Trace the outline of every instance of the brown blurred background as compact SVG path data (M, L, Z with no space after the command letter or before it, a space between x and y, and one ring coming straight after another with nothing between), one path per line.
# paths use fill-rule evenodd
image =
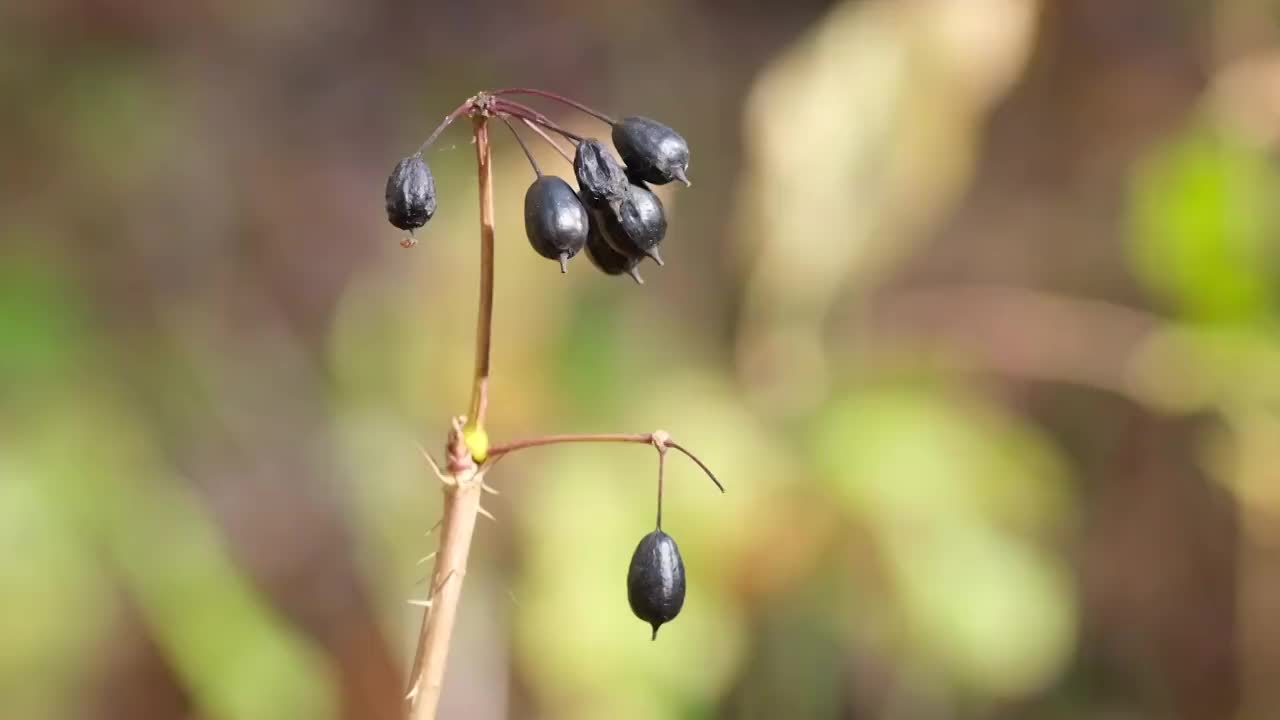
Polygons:
M692 189L662 189L671 225L662 269L646 265L646 286L600 275L579 259L565 276L529 250L520 221L529 168L505 133L497 138L498 266L490 433L496 441L540 433L666 429L709 462L730 489L720 497L689 463L672 458L664 526L682 545L690 584L685 610L655 641L627 608L623 580L632 548L652 524L654 458L641 447L583 446L536 450L502 462L489 479L504 492L478 530L441 711L448 718L1265 719L1280 713L1280 8L1275 0L866 0L778 2L257 3L61 0L0 7L0 718L126 719L396 718L425 582L440 494L415 445L436 447L468 396L478 258L473 154L465 126L453 128L430 150L441 210L407 251L381 209L384 177L461 100L482 88L530 85L564 93L610 113L652 115L682 131L692 147ZM582 134L607 134L596 122L541 102L539 107ZM543 168L570 169L541 147Z

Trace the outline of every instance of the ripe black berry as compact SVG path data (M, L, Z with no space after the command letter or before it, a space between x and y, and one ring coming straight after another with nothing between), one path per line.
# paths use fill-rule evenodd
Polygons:
M628 185L628 181L625 170L601 142L588 137L578 144L573 163L583 201L592 207L599 208L623 198Z
M668 228L662 203L656 195L641 185L629 185L622 201L600 211L603 222L604 237L615 250L632 257L647 255L653 258L660 266L664 264L657 250Z
M571 186L560 177L552 176L540 176L530 185L525 198L525 220L526 232L531 245L538 254L546 258L559 261L564 273L567 261L578 253L586 245L590 224L588 212Z
M631 276L636 283L643 284L644 282L637 269L642 256L628 256L615 250L605 239L600 229L600 219L598 214L593 212L591 216L590 228L585 247L587 257L596 268L608 275L619 275L625 273Z
M638 177L648 182L659 185L678 180L688 186L689 149L685 139L669 127L651 119L637 116L625 118L614 125L612 131L613 142L626 166Z
M392 225L403 230L411 230L423 226L434 214L437 206L436 193L432 173L421 156L415 155L403 159L395 166L387 181L385 194L387 216Z
M676 617L683 606L686 588L683 562L674 539L661 530L657 529L643 537L634 551L627 577L628 600L635 615L652 626L654 640L660 626Z

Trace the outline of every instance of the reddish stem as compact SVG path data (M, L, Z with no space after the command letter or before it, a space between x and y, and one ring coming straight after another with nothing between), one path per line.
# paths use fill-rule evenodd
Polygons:
M521 116L520 120L556 150L568 163L573 164L573 158L549 135L539 126L530 120Z
M469 99L449 114L422 144L414 154L419 157L440 135L443 131L459 117L473 109L475 97Z
M583 104L553 92L531 88L506 88L493 91L490 94L495 96L517 94L534 95L550 99L574 108L603 122L610 125L616 124L612 118Z
M502 98L492 98L492 109L497 112L505 112L515 116L525 118L533 121L576 142L582 141L582 137L565 129L540 112L524 104Z
M489 450L487 463L495 461L505 455L519 450L556 444L573 443L608 442L656 445L661 453L664 448L673 448L688 457L697 464L722 493L726 490L709 468L694 454L662 433L660 440L654 438L659 433L597 433L595 434L570 434L550 435L524 439L492 446Z

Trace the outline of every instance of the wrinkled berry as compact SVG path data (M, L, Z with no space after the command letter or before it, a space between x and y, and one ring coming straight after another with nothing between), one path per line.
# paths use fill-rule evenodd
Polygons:
M637 269L643 256L630 257L613 249L605 239L600 229L601 223L597 213L591 213L590 227L585 247L586 254L590 262L598 269L608 275L619 275L625 273L631 276L636 283L643 285L644 281Z
M421 156L415 155L403 159L395 166L387 181L385 194L387 216L392 225L403 230L411 230L423 226L434 214L437 206L436 193L432 173Z
M674 539L659 529L644 536L634 551L627 577L628 600L635 615L652 626L654 640L660 626L676 617L680 611L684 602L686 588L683 562Z
M595 139L588 138L578 143L573 163L575 173L583 199L590 207L599 208L622 198L627 190L628 182L625 170L601 142Z
M628 256L648 255L660 265L664 265L657 249L667 231L667 223L662 203L656 195L641 185L629 185L622 201L600 211L603 221L604 237L614 249Z
M527 190L525 198L525 220L526 232L531 245L538 254L546 258L559 261L563 273L569 259L576 255L586 245L590 224L588 212L571 186L559 176L540 176Z
M634 116L625 118L614 125L612 131L613 142L626 166L638 177L648 182L659 185L678 180L688 186L689 149L685 139L669 127L649 118Z

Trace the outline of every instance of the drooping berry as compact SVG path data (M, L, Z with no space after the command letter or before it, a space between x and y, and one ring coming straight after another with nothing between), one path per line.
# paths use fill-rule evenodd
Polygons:
M689 147L685 139L668 126L646 117L630 116L616 123L612 130L612 140L626 166L638 177L648 182L659 185L678 180L688 186Z
M625 168L616 160L603 143L595 139L587 138L578 143L573 164L583 201L593 208L599 208L621 199L625 194L628 184Z
M586 245L590 226L588 211L573 188L560 177L546 175L538 177L527 190L525 198L525 223L527 236L533 249L542 257L560 261L561 271L565 272L567 261L578 253Z
M598 269L608 275L629 274L637 284L643 284L644 280L639 273L637 268L643 256L630 257L619 252L609 245L601 231L601 220L597 212L592 212L589 232L585 247L585 252L590 262Z
M664 209L658 197L642 185L629 185L622 201L601 210L604 237L614 249L628 256L648 255L660 265L664 264L657 248L664 238L667 225Z
M403 230L411 230L423 226L434 215L437 205L436 192L431 171L421 156L415 155L403 159L395 166L387 181L385 194L387 216L392 225Z
M643 537L634 551L627 577L628 600L635 615L652 626L654 640L660 626L676 617L683 606L686 589L684 565L674 538L658 529Z

